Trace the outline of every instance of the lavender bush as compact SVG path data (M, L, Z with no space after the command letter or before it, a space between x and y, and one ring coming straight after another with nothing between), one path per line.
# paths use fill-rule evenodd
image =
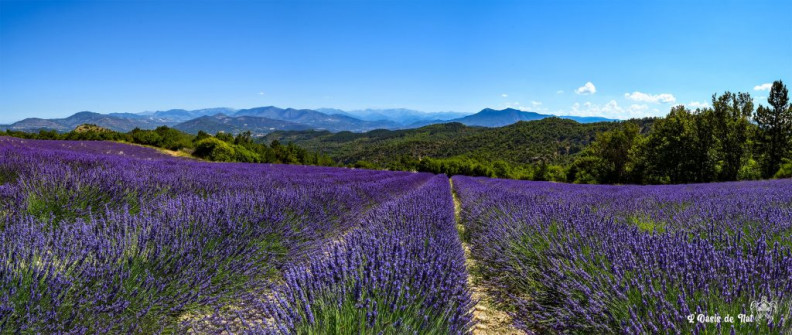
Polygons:
M523 330L545 333L743 333L786 334L790 329L790 301L792 297L792 233L792 180L783 180L696 185L656 186L591 186L488 179L455 176L454 184L463 204L463 218L474 257L480 265L478 271L486 283L495 289L504 308L511 309L516 325ZM764 296L777 304L771 319L740 322L739 314L752 315L751 304ZM698 314L721 318L721 322L698 322ZM735 318L733 323L722 321L727 315Z
M312 334L405 334L465 334L470 327L472 302L466 286L467 274L464 263L464 256L455 226L453 206L446 176L436 176L420 188L383 204L366 215L359 226L304 265L293 267L286 272L284 284L276 288L270 300L259 303L261 309L271 318L269 324L252 324L253 333Z
M150 333L174 330L183 316L214 308L250 291L276 285L284 271L323 252L320 247L356 228L360 217L373 206L397 198L427 182L431 175L293 166L205 163L172 158L150 149L105 142L76 142L30 141L0 138L0 257L0 324L1 332L46 333Z

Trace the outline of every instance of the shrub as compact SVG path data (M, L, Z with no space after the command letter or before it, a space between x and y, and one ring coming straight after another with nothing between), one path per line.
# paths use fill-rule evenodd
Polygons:
M233 161L236 155L236 152L232 146L216 138L206 138L206 139L199 141L193 154L197 157L214 161L228 162Z

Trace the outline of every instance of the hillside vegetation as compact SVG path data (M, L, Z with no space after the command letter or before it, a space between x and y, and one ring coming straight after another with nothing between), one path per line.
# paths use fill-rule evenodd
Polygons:
M353 164L359 167L415 170L453 174L482 175L517 178L531 178L533 170L544 164L568 164L593 141L598 133L619 128L620 122L603 122L583 124L570 120L555 118L547 118L541 120L515 123L511 125L497 128L471 127L458 123L437 124L409 130L376 130L364 133L341 132L303 131L273 132L263 138L268 141L292 142L306 149L323 153L343 164ZM653 119L627 121L647 131ZM432 167L439 161L448 168Z
M421 159L425 157L442 158L461 156L483 160L501 160L516 164L529 163L544 159L554 162L568 162L571 156L583 150L595 137L597 133L617 128L619 123L607 122L581 124L574 121L556 118L549 118L535 121L523 121L499 128L472 127L457 123L436 124L415 129L401 130L376 130L364 133L341 132L337 133L314 131L282 131L269 134L264 139L292 142L311 150L315 150L329 155L342 163L354 163L358 161L367 161L385 167L393 158L406 155L414 159Z

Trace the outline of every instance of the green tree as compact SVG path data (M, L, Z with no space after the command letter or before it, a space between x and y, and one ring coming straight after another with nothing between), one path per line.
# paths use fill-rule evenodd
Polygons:
M686 149L692 161L690 168L692 168L692 179L689 181L698 182L709 182L714 180L717 176L716 170L717 162L717 142L715 136L713 125L715 117L713 109L709 108L697 109L693 114L692 131L686 140L691 141Z
M714 135L719 144L718 150L719 160L719 180L726 181L737 180L742 161L745 157L746 147L749 131L749 118L753 113L754 106L750 94L726 92L722 95L717 97L713 95L712 100L714 121L713 125Z
M773 83L767 100L771 107L765 107L760 105L756 111L754 119L758 127L757 143L761 154L761 165L762 177L767 178L771 177L779 170L783 158L788 156L790 148L790 138L792 138L792 107L789 103L788 90L781 80L778 80Z
M630 162L634 141L638 137L640 129L635 123L625 122L620 128L610 131L606 131L597 135L595 142L591 145L591 150L594 156L598 159L595 165L595 173L599 182L604 183L623 183L627 181L627 167Z
M696 142L695 121L695 116L683 106L677 106L672 109L665 119L661 119L654 123L652 131L645 144L642 155L646 166L645 181L651 183L682 183L696 180L695 172L696 162L692 152Z
M236 152L233 147L229 144L216 138L207 138L197 143L193 154L197 157L213 161L230 162L234 161L236 157Z
M155 129L154 132L159 135L160 139L155 145L159 147L168 149L173 150L180 150L180 149L192 146L192 136L188 134L182 132L176 129L165 126L160 126Z
M211 137L211 135L202 130L199 130L196 136L192 141L196 143L204 139Z
M234 141L234 136L231 134L221 131L220 131L216 133L215 138L228 143L233 143Z
M251 131L246 131L237 135L234 140L234 144L241 145L249 145L253 143Z
M157 133L150 130L144 130L136 128L131 131L132 138L134 143L156 146L158 144L162 142L162 137Z

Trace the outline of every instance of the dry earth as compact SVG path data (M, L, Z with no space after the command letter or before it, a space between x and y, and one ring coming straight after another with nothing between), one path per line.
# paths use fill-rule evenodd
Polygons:
M465 264L469 273L468 280L468 284L473 300L477 302L474 307L473 316L475 324L472 334L477 335L520 335L525 333L515 329L512 325L512 318L505 312L497 309L487 287L478 283L474 278L473 271L476 267L476 262L471 256L471 246L462 240L462 244L466 259ZM466 227L460 223L461 211L461 204L456 194L453 190L453 183L451 184L457 228L461 237Z

